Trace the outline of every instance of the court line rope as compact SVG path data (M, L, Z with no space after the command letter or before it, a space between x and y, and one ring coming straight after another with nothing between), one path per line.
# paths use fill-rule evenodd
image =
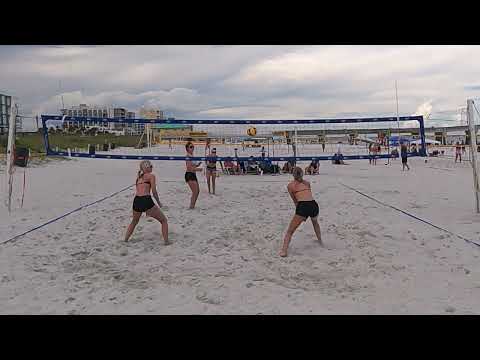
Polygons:
M428 166L428 168L441 170L446 171L454 171L454 170L446 168L441 168L430 166Z
M82 206L71 211L67 213L50 220L43 224L37 226L25 232L15 236L7 240L0 243L0 245L3 245L9 242L11 242L21 237L50 224L68 216L83 209L103 201L131 188L132 187L136 185L134 184L126 187L112 194L100 199L88 204Z
M426 220L420 218L396 207L382 202L356 189L344 184L340 182L340 184L349 189L382 205L391 208L404 214L417 220L427 224L437 229L445 232L449 234L457 237L469 243L471 243L480 247L480 243L477 243L471 240L467 239L462 236L440 227Z

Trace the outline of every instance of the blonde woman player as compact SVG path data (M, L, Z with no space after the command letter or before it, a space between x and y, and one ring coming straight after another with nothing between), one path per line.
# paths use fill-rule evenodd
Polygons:
M296 212L290 223L284 238L284 242L281 250L279 254L282 257L286 257L290 241L294 233L301 223L305 221L310 217L317 238L321 246L323 246L321 235L320 226L317 219L319 212L319 208L317 202L313 199L310 182L303 180L303 170L299 167L295 167L293 170L293 174L294 180L289 183L287 187L289 193L296 207Z
M125 242L127 242L132 234L143 212L145 212L147 216L153 217L161 223L161 229L163 238L166 245L169 245L168 236L168 224L165 216L160 209L162 205L159 198L156 187L156 180L155 176L152 172L153 166L148 160L140 161L140 169L138 172L136 182L136 194L133 203L133 217L131 222L127 229L125 237ZM152 201L151 192L157 202L158 206Z

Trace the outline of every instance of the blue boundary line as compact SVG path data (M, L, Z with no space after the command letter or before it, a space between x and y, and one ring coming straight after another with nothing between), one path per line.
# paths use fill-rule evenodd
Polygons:
M370 199L384 206L389 207L415 219L427 224L435 228L457 237L469 243L471 243L480 247L480 244L473 241L465 238L462 236L442 228L426 220L420 218L416 216L405 211L388 204L382 202L364 193L340 182L340 184L349 189L356 192L361 195Z
M0 243L0 245L3 245L9 242L11 242L23 236L36 230L52 223L70 215L85 208L105 200L114 196L136 185L133 184L118 191L101 199L95 201L89 204L80 207L60 216L51 220L43 224L37 226L21 234L15 236L7 240Z

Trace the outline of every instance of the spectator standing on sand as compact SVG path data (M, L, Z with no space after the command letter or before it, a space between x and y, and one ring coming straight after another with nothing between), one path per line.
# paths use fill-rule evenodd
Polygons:
M459 158L459 160L460 164L462 160L462 148L459 142L457 142L455 149L455 164Z
M404 143L402 143L400 148L401 152L402 166L402 171L406 170L405 169L406 166L408 171L409 170L410 170L408 163L407 165L408 153L408 149L406 144Z
M372 151L373 144L371 142L368 146L369 163L371 166L373 162Z

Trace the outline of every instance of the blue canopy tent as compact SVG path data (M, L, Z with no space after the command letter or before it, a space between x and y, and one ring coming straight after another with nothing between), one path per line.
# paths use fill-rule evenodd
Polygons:
M403 143L407 143L408 144L412 141L414 140L412 136L390 136L389 139L389 145L392 146L398 146L401 144ZM400 142L401 143L399 145L399 140Z

